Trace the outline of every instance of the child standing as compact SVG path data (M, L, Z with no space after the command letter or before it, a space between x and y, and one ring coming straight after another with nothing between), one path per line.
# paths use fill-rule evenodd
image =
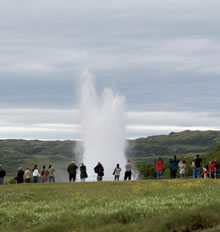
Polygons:
M205 180L206 179L208 178L208 169L205 165L202 169L204 170L202 172Z
M180 174L180 178L183 179L185 176L186 171L186 167L185 160L184 160L180 161L180 163L178 165L180 169L179 174Z

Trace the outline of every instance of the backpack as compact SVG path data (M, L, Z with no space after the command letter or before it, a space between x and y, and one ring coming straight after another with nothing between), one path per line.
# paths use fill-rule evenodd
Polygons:
M191 165L191 168L196 168L195 162L193 161Z

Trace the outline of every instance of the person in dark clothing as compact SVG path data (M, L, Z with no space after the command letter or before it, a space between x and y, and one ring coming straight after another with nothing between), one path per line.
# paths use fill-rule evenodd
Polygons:
M132 172L132 166L130 160L128 160L126 165L125 166L125 171L124 180L131 180Z
M17 183L20 184L18 183L23 183L24 181L24 172L22 168L21 167L18 169L17 176L15 178Z
M197 154L194 159L193 162L194 162L193 173L193 178L195 179L196 178L200 178L200 168L202 160L199 156L199 154Z
M81 182L85 182L87 177L88 177L86 167L83 162L80 167L80 176Z
M3 169L1 163L0 166L0 185L3 184L4 180L4 178L6 175L6 171Z
M104 168L100 162L98 162L98 163L94 169L95 173L97 173L97 181L102 181L104 174Z
M74 161L73 160L69 166L68 166L67 170L69 174L69 181L70 183L72 179L74 183L76 179L76 171L78 168Z
M178 168L179 160L176 159L176 155L174 155L172 160L171 158L170 161L170 175L171 179L176 178Z

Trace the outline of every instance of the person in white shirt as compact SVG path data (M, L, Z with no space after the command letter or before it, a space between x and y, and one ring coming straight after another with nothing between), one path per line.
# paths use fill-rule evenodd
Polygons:
M34 183L38 183L38 177L40 176L39 171L37 166L36 164L32 170L32 174L34 182Z

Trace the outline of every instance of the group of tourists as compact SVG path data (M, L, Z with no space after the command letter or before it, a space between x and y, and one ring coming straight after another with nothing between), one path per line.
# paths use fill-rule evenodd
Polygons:
M41 171L39 170L37 165L34 165L33 169L28 168L25 170L21 167L20 166L18 170L15 178L13 179L15 180L17 184L24 183L32 183L30 182L37 183L41 182L44 183L51 182L55 183L55 170L51 164L50 164L48 168L44 165ZM74 182L76 181L76 177L78 166L76 165L74 161L73 161L67 166L67 171L69 175L69 182L73 181ZM103 180L104 172L104 168L103 166L99 161L98 164L94 167L94 171L97 175L97 181L101 181ZM129 159L125 167L126 171L125 170L124 180L131 180L132 170L132 166L130 161ZM80 167L80 178L81 182L85 182L88 177L87 170L87 169L83 162ZM114 179L115 181L119 181L120 178L121 168L119 164L116 164L116 166L113 171ZM0 165L0 184L3 184L4 177L6 176L6 172L3 168L1 164ZM40 179L38 178L41 177Z
M47 169L44 165L40 173L37 165L33 165L35 166L31 169L27 168L24 171L22 167L19 167L16 175L14 179L15 180L17 184L24 183L31 183L31 181L32 179L34 183L38 183L39 181L39 177L41 177L42 184L43 183L50 182L55 182L55 170L51 164L50 164L48 168ZM3 184L4 177L6 176L6 172L3 168L1 164L0 165L0 184Z
M38 166L34 165L33 169L28 168L25 170L20 166L18 170L15 179L16 183L30 183L32 179L34 183L38 183L40 181L43 183L51 182L55 182L55 170L51 164L48 167L44 166L40 172ZM190 168L192 168L192 174L193 178L200 178L201 174L202 174L204 178L218 178L219 174L219 166L218 161L214 158L208 162L210 164L204 165L201 169L201 164L203 160L202 160L198 154L194 158L191 164ZM179 161L175 154L169 161L170 167L169 165L170 171L170 179L177 178L178 170L180 178L185 178L187 171L187 166L185 160ZM73 181L74 183L76 180L76 176L78 167L73 160L67 167L67 171L69 175L69 182ZM163 159L159 156L155 163L156 175L156 179L162 179L163 175ZM98 164L94 167L94 171L97 175L97 181L102 181L104 174L104 167L99 161ZM129 159L125 167L124 180L131 180L132 172L132 165ZM80 171L80 178L81 182L85 182L88 177L87 169L84 163L82 163L79 169ZM115 181L119 181L121 172L120 164L116 164L116 166L113 171L114 179ZM3 184L4 177L6 176L6 172L0 163L0 184ZM41 179L38 178L41 177Z
M192 175L193 179L200 178L201 174L202 174L205 179L208 178L218 178L219 174L218 172L219 170L219 166L218 161L214 158L210 160L208 165L204 165L201 169L202 157L201 159L198 153L194 158L191 164L190 168L192 168ZM183 160L179 161L176 156L175 154L169 161L170 165L170 178L172 179L177 177L178 169L180 178L185 178L186 176L187 170L187 166L185 160ZM157 179L162 179L163 167L163 161L161 157L159 156L155 163L156 175Z
M16 176L15 179L17 183L21 183L25 182L26 183L30 183L32 178L34 183L38 183L39 181L39 177L41 177L42 184L43 183L50 182L55 182L55 170L51 164L50 164L47 169L46 166L43 166L42 170L40 172L37 165L34 165L34 166L31 171L28 167L26 170L21 169L23 168L21 167L19 168Z
M67 170L69 174L69 182L73 181L73 183L76 179L77 170L78 168L74 161L73 160L69 166L68 166ZM99 162L98 163L94 168L94 171L97 175L97 181L102 181L103 179L104 173L104 169L103 165ZM125 167L126 171L125 170L124 180L131 180L132 170L132 166L130 161L129 159ZM80 167L80 176L81 182L85 182L88 177L86 166L85 166L83 162ZM114 170L113 171L114 179L115 181L119 181L121 171L120 164L116 164L116 166Z

